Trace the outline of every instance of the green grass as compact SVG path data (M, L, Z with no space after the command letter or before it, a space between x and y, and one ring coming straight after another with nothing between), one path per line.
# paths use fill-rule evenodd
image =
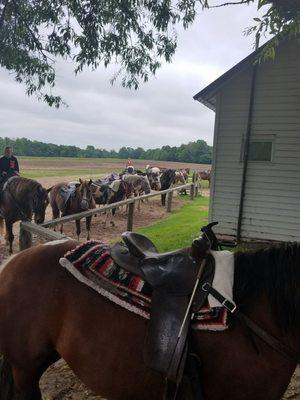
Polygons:
M160 252L174 250L180 248L191 246L192 240L199 235L201 227L207 224L208 218L208 211L209 197L197 197L194 201L186 200L184 205L180 208L175 210L166 218L162 221L146 227L138 229L137 232L147 236L154 242Z

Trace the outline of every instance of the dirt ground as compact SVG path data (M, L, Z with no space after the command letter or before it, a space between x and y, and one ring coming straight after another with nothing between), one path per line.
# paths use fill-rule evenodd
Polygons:
M20 157L20 162L21 170L41 170L45 171L54 169L58 171L60 170L73 169L77 170L80 169L84 169L88 171L99 170L107 171L111 172L116 171L121 171L125 168L126 160L118 159L84 158L70 158L46 157L42 158L40 157L36 158L32 157ZM179 169L188 167L192 170L201 171L206 170L211 168L211 166L207 164L198 164L177 162L165 161L137 160L132 160L135 168L143 170L145 169L146 165L157 166L163 168L170 168Z

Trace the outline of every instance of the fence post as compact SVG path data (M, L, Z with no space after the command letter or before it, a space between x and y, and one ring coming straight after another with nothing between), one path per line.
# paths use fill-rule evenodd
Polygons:
M168 213L171 212L172 206L173 191L170 191L167 195L167 199L166 210Z
M197 197L198 195L198 184L196 171L193 172L192 181L194 185L194 197Z
M193 182L190 187L190 200L194 200L194 188L195 186Z
M198 185L198 181L195 186L194 198L195 197L199 196L198 195L198 189L199 191Z
M19 246L20 250L24 250L31 247L32 243L32 233L24 229L21 221L20 225L19 242Z
M135 206L135 202L131 202L133 203L129 203L128 207L128 211L127 226L127 231L132 231L133 229L134 210Z

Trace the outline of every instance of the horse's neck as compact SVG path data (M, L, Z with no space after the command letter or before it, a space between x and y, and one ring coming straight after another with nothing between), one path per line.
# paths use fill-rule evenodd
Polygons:
M223 399L239 400L242 396L243 400L265 400L279 400L282 396L288 385L296 365L254 335L249 333L238 321L233 318L230 328L223 332L212 333L193 331L193 351L200 355L203 365L203 380L206 397L212 400ZM261 304L257 303L247 314L254 321L269 333L273 335L296 351L296 339L289 335L283 335L273 318L270 305L264 300ZM217 379L218 385L214 385Z

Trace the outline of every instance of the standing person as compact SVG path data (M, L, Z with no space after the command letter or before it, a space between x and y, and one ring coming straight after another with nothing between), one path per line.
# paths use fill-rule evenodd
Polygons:
M129 157L126 164L126 170L129 174L133 174L134 173L134 169L132 161Z
M19 175L19 167L17 158L13 155L13 150L11 146L6 146L4 149L4 154L0 159L0 185L3 185L8 178L15 175Z

